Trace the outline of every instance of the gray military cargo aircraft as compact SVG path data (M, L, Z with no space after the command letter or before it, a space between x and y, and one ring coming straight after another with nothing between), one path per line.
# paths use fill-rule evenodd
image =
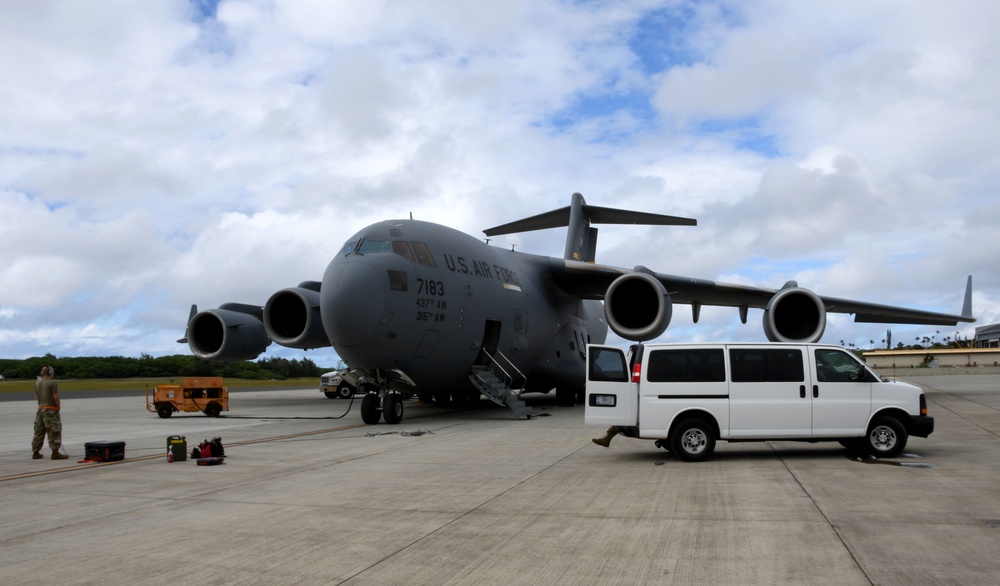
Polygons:
M331 346L363 380L362 419L367 423L399 423L403 416L403 394L415 394L426 399L464 401L481 395L511 408L517 418L531 412L519 398L521 392L555 390L559 404L572 404L584 389L586 344L605 342L608 328L629 341L649 341L661 335L669 325L674 304L690 305L695 323L704 305L736 307L744 324L750 308L763 309L763 329L768 340L778 342L817 342L824 332L827 312L854 313L856 322L946 325L975 321L971 314L971 275L968 279L962 316L820 296L790 281L777 291L657 273L641 266L630 269L594 264L598 230L591 224L697 225L694 219L590 206L580 194L573 194L570 206L483 231L489 236L567 226L568 230L563 258L541 256L500 248L442 225L413 220L388 220L368 226L350 238L328 266L321 282L309 281L274 293L263 306L229 303L199 313L193 305L184 339L196 356L210 361L250 360L260 355L272 341L289 348L308 349Z

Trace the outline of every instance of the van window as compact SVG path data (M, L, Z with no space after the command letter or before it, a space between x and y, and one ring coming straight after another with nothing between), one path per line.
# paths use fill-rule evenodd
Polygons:
M782 348L771 349L759 348L730 349L730 357L732 382L804 382L804 370L801 350Z
M816 376L818 382L855 382L864 380L864 368L849 354L841 350L831 349L815 349L817 371Z
M725 382L724 356L722 349L672 349L670 350L656 350L651 353L647 365L647 372L646 377L649 382Z
M611 349L593 347L589 349L588 358L590 362L589 369L589 380L593 381L614 382L628 382L628 373L624 359L624 355L619 351Z

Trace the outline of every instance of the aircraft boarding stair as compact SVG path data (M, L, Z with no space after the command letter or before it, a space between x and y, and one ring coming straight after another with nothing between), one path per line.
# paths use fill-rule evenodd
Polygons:
M480 392L490 400L498 405L510 407L516 419L523 417L530 418L534 411L518 396L522 389L516 390L495 374L486 366L473 366L469 379Z

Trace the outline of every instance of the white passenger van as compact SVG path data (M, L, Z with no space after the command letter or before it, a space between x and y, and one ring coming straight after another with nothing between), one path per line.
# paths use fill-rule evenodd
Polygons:
M763 344L638 344L628 349L595 345L588 345L585 420L587 425L614 426L625 436L652 440L687 461L702 461L712 454L717 440L738 441L790 440L795 441L837 441L850 449L863 449L877 457L895 457L904 449L908 436L929 437L935 422L927 413L926 400L920 388L901 382L888 382L843 348L828 345L767 343Z

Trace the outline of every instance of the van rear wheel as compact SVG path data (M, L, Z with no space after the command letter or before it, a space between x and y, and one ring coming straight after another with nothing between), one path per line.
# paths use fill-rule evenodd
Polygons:
M898 456L906 446L908 435L902 424L895 418L888 416L880 416L874 420L864 440L865 448L873 455L878 458L890 458Z
M713 453L716 442L714 431L711 425L701 419L694 418L683 421L675 427L670 440L671 451L683 460L691 462L703 461Z

